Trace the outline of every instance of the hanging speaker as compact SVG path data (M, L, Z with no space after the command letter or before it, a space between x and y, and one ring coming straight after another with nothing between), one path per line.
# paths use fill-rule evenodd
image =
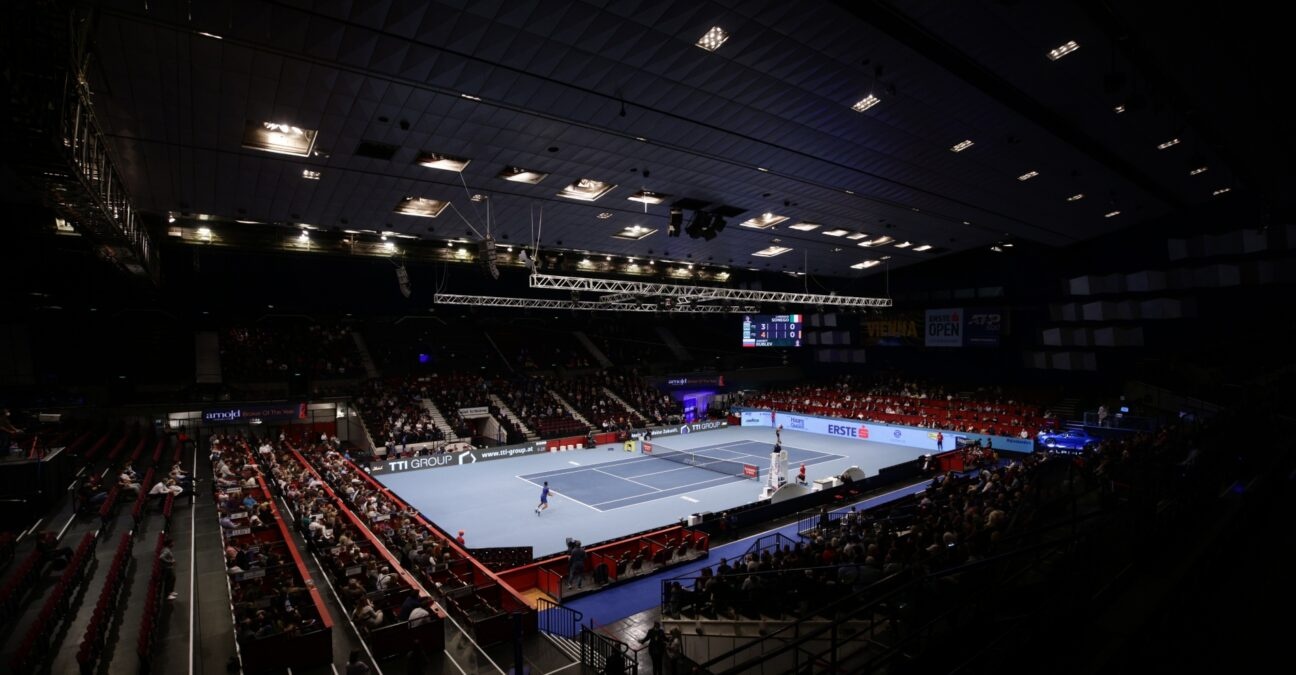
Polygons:
M497 255L495 238L488 236L478 243L478 257L488 275L493 279L499 279L499 272L497 264Z
M404 265L396 267L396 275L400 291L405 298L411 297L411 287L409 277L406 269Z

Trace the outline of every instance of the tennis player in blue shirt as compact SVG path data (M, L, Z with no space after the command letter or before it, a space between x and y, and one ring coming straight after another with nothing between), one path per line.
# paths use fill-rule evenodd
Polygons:
M538 515L544 510L546 510L549 506L548 498L550 493L550 488L548 482L545 480L540 496L540 501L534 512Z

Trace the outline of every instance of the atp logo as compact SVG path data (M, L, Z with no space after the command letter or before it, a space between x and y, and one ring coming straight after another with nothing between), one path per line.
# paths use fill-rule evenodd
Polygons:
M690 432L690 428L688 425L684 425L679 428L679 433L682 434L689 434Z
M901 430L897 429L893 431L893 436L895 439L899 439L903 436Z

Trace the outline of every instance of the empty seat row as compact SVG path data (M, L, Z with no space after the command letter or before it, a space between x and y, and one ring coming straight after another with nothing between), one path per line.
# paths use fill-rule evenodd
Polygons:
M89 561L93 559L93 553L96 540L94 533L87 532L83 537L35 620L31 625L9 661L11 672L17 673L33 671L49 657L50 638L57 633L57 628L70 618L69 606L75 590L83 583Z
M121 591L124 587L123 579L127 565L131 559L131 548L133 541L133 533L123 533L120 539L105 579L105 583L87 626L76 656L82 675L89 675L94 672L96 666L103 654L107 632L111 617L114 612L121 597Z

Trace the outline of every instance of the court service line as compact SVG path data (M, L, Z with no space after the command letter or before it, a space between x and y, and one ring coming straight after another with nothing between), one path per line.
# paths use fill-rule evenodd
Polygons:
M538 478L546 478L556 476L568 475L574 473L578 473L592 467L599 466L622 466L633 463L641 462L653 459L651 455L645 455L637 457L627 458L575 468L565 468L528 474L526 475Z
M706 485L709 483L715 483L718 481L734 481L737 477L729 476L721 476L716 479L684 485L666 490L660 490L659 493L677 489L688 491L702 487L700 486L715 487ZM626 497L597 503L596 506L601 506L643 497L647 495L634 495ZM659 497L645 501L654 501L657 499L675 496L671 494L666 494Z
M601 513L601 510L574 498L551 489L550 494L558 496L572 502ZM541 486L522 476L519 475L515 477L540 489Z
M641 486L654 490L656 492L661 492L662 489L624 477L603 471L597 468L590 469L594 472Z

